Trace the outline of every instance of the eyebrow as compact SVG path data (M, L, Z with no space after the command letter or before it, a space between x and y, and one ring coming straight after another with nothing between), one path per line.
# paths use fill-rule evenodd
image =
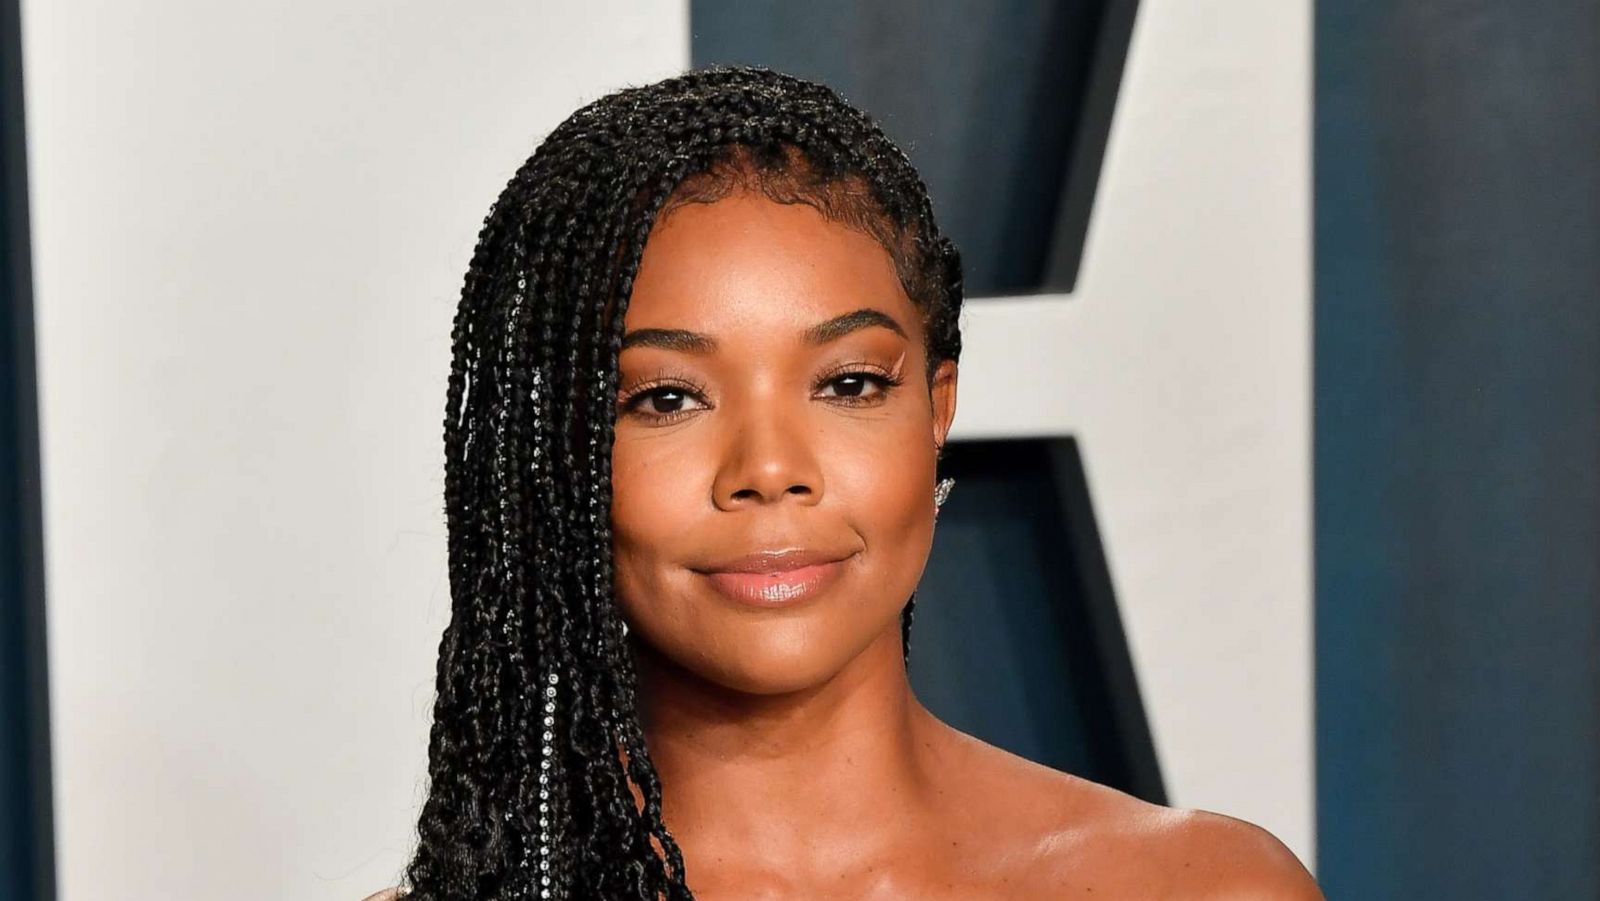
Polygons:
M869 327L884 327L909 340L905 331L893 317L875 308L862 308L830 319L806 329L803 335L804 344L815 346L825 344L852 332ZM645 328L631 331L624 336L620 350L638 346L645 346L700 355L714 354L719 345L712 336L683 329Z

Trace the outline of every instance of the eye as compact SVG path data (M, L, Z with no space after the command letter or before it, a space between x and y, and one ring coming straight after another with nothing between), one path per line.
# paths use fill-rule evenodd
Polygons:
M664 424L675 421L693 411L692 403L699 403L704 406L702 393L699 389L683 385L667 383L644 387L633 392L618 404L622 412L638 416L653 424Z
M849 406L863 406L883 402L892 390L902 384L903 378L888 373L856 368L839 371L823 376L817 387L824 389L834 387L837 393L825 396L845 402Z

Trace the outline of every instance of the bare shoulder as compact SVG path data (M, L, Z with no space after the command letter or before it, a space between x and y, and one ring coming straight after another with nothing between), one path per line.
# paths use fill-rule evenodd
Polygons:
M1272 901L1325 901L1323 893L1298 857L1275 835L1254 823L1215 812L1192 809L1174 810L1165 838L1171 863L1180 863L1185 882L1202 898Z
M1064 815L1064 828L1077 831L1067 860L1081 867L1087 851L1106 864L1094 876L1114 896L1183 898L1198 901L1326 901L1316 882L1292 850L1268 830L1245 820L1206 810L1169 807L1148 802L1099 783L1078 779L1073 789L1077 797Z
M965 774L967 820L977 820L997 845L988 849L1020 867L1006 876L1029 897L1093 896L1105 899L1158 897L1202 901L1326 901L1313 878L1292 851L1271 832L1245 820L1210 811L1156 805L1110 786L1044 766L963 734L956 742L960 757L952 771Z
M398 901L401 897L398 887L391 887L370 895L361 901Z

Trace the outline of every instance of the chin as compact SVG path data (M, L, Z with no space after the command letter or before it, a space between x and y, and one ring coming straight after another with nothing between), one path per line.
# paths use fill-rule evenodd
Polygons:
M728 690L752 695L771 696L798 692L823 684L833 678L852 658L841 653L841 644L809 629L797 629L798 635L784 636L769 625L764 636L756 641L742 640L736 653L703 657L702 677Z
M716 635L701 632L686 643L670 641L655 644L658 653L667 657L674 666L725 691L755 696L774 696L804 691L832 680L861 650L853 646L871 641L865 637L861 641L816 628L816 624L798 621L751 623L754 628Z

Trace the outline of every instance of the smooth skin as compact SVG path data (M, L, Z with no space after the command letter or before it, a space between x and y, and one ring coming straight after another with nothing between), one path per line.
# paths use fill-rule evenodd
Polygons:
M920 314L901 287L888 253L871 237L826 219L814 208L738 191L716 202L685 204L657 222L647 242L624 323L626 334L660 329L623 348L613 460L613 519L617 593L640 668L641 705L649 748L662 780L665 823L683 850L689 886L702 901L813 901L817 899L1323 899L1313 879L1290 850L1264 828L1217 813L1159 806L988 745L939 721L915 698L903 666L899 614L926 567L934 529L935 461L956 412L957 365L947 360L927 379ZM852 556L828 591L787 608L765 610L744 606L714 591L695 567L766 548L814 547ZM843 324L822 344L806 340L807 331L830 321Z

